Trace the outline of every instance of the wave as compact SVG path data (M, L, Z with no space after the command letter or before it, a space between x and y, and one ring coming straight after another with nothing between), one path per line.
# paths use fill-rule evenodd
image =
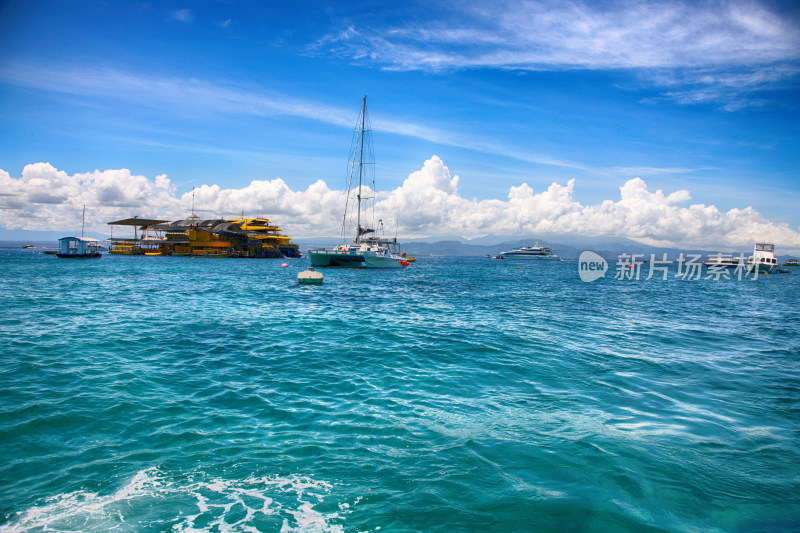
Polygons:
M17 513L16 517L0 528L5 533L37 531L80 531L84 532L158 530L178 533L213 532L253 532L271 530L287 533L342 533L345 519L361 501L361 496L349 502L329 502L333 484L301 475L250 477L243 480L230 480L198 473L173 478L155 466L138 472L113 494L99 494L81 490L50 497L45 502Z

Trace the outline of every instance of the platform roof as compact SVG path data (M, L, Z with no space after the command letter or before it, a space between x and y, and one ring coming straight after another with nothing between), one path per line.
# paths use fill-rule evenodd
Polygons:
M164 223L170 221L164 220L150 219L135 217L129 218L111 222L108 223L108 225L133 226L150 226Z

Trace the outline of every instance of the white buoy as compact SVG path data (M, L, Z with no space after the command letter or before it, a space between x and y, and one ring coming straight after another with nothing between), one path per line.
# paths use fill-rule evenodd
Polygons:
M303 271L298 274L298 284L310 284L321 285L323 282L323 274L317 271L315 271L313 267L309 267L307 270Z

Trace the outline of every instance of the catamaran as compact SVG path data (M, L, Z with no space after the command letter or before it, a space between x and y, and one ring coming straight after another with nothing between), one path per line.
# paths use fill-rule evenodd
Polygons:
M349 167L347 198L342 225L340 244L331 248L320 247L308 249L308 255L312 267L325 267L334 266L368 268L406 268L410 263L400 251L396 238L385 238L383 222L379 220L377 225L373 224L374 218L374 196L366 195L375 192L374 165L372 150L371 131L367 117L366 97L364 97L355 132ZM355 235L353 242L345 243L346 236L354 231ZM355 212L348 209L355 199ZM351 226L355 220L355 229Z

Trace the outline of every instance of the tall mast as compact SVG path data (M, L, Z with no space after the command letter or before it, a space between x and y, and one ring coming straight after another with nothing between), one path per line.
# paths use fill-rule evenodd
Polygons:
M193 220L199 218L195 213L195 188L193 185L192 196L192 209L191 214L188 218Z
M82 223L82 227L81 236L83 239L84 235L85 215L85 203L83 206Z
M363 161L363 151L364 145L365 125L366 103L366 96L364 96L362 102L360 133L360 144L358 184L358 192L357 197L358 203L357 228L356 243L360 243L361 227L360 221L361 217L361 204Z

